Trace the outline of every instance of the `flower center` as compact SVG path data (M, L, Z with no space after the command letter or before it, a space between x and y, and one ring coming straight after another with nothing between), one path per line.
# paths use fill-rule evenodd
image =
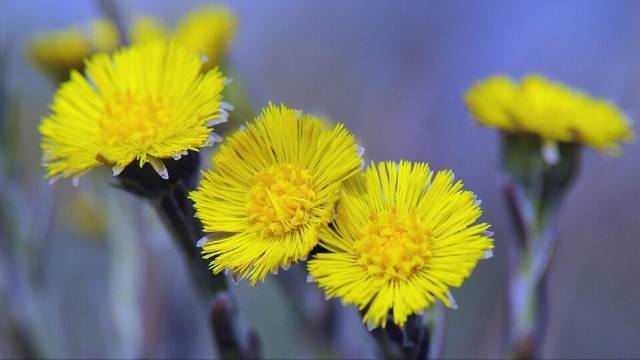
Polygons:
M375 213L370 216L370 221L361 229L360 236L355 243L355 248L359 254L359 262L370 276L378 278L388 278L396 280L405 280L418 271L423 267L431 254L432 235L430 230L413 216L398 213L397 209L393 208L382 213Z
M308 222L311 214L311 210L314 204L315 195L312 178L307 171L295 165L289 164L278 164L259 172L254 178L254 184L250 191L248 204L246 210L250 220L257 231L267 236L280 235L296 230Z
M106 104L100 124L101 135L104 142L110 146L122 143L144 148L158 141L158 136L166 127L171 119L169 106L163 98L147 94L137 94L129 92L115 94L113 100Z

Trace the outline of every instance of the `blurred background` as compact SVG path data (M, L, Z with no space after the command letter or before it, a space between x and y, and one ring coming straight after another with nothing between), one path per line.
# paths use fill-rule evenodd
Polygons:
M283 0L264 2L235 1L227 4L238 14L238 29L228 60L256 110L273 100L345 123L364 143L367 160L405 159L428 162L436 169L451 168L483 201L484 221L492 223L496 241L495 258L480 262L473 276L459 289L453 290L460 309L450 312L446 353L449 358L494 357L501 352L506 262L505 246L514 237L500 190L505 175L499 170L497 133L474 125L461 102L462 93L475 81L498 72L518 77L534 71L615 102L633 119L640 117L640 2L636 1L381 1L339 1L305 2ZM56 86L27 61L24 49L33 34L89 21L102 15L94 1L0 0L0 206L0 356L167 358L176 357L213 357L205 310L196 299L181 256L149 206L114 188L106 171L83 177L78 188L65 180L49 186L40 163L38 126ZM640 220L637 209L640 191L640 144L627 145L621 158L609 158L588 150L583 155L581 171L561 214L561 240L549 277L550 313L544 356L559 358L640 358ZM324 299L312 285L306 292L288 294L270 277L253 289L243 282L235 287L244 326L258 329L266 358L369 357L371 342L353 307L338 307L336 354L314 339L314 330L293 311L292 299L303 298L310 312ZM127 21L141 15L154 15L170 24L202 1L135 0L115 2Z

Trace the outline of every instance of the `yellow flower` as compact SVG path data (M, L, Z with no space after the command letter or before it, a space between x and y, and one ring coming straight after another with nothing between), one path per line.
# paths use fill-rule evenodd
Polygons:
M550 81L538 75L529 75L524 78L520 84L516 84L506 76L492 76L472 86L465 95L466 104L475 119L483 125L500 129L507 132L536 134L546 141L575 142L581 143L599 150L615 154L620 152L620 143L632 141L634 132L629 121L616 106L602 99L592 97L582 92L573 90L559 83Z
M119 46L119 39L117 28L109 19L98 19L86 26L72 26L63 30L46 32L36 34L30 43L27 50L28 56L42 71L59 81L67 80L70 70L83 70L83 62L85 58L98 51L113 51Z
M264 279L267 274L305 258L318 242L318 233L334 218L334 208L343 182L360 171L362 161L352 135L340 124L329 130L320 120L284 106L278 108L270 104L257 119L227 138L221 145L213 159L213 170L206 172L198 190L189 195L194 201L198 216L204 225L205 232L221 233L203 246L204 258L212 260L210 266L215 274L227 269L242 278L249 278L252 284Z
M220 65L226 56L231 42L235 34L237 19L233 11L228 8L221 5L210 5L195 9L183 17L177 26L175 37L177 41L194 50L199 51L206 57L208 61L206 67L210 67Z
M456 307L448 287L458 287L470 275L478 260L489 256L494 246L486 223L472 225L483 213L473 192L463 190L462 181L455 182L452 171L440 171L434 175L427 164L402 161L399 165L393 162L372 163L365 173L346 182L344 193L338 204L335 224L320 230L320 243L328 252L318 253L308 264L310 275L329 297L340 297L345 303L354 304L364 312L363 321L385 327L390 310L395 324L403 326L409 315L418 313L427 308L438 298L449 307Z
M137 44L160 39L168 39L169 35L165 25L159 19L148 16L143 16L138 18L137 18L132 27L130 32L131 40L134 44Z
M66 78L70 70L75 69L82 70L84 58L90 54L91 50L91 44L78 26L63 30L38 34L31 40L27 50L27 55L43 72L57 80L61 80Z
M94 21L89 25L90 42L94 52L111 52L117 49L120 45L120 37L116 26L110 19L102 18Z
M176 159L190 150L196 151L211 142L214 136L210 125L224 120L224 105L220 100L225 79L217 69L205 74L201 73L202 62L198 54L171 42L157 41L120 50L111 55L103 53L93 56L86 64L86 77L77 71L71 72L71 79L59 87L50 106L52 113L42 121L40 128L45 165L49 177L78 176L102 164L112 166L114 174L119 174L131 161L138 160L140 168L148 161L164 179L168 175L162 159Z

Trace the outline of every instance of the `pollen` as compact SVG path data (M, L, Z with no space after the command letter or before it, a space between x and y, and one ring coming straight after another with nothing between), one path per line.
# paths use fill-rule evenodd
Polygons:
M370 222L363 227L359 238L355 241L354 246L359 255L359 263L371 277L382 279L406 280L423 268L431 254L432 236L430 229L420 223L416 217L409 214L399 214L396 208L392 208L380 214L373 213L370 217Z
M250 221L258 232L266 236L279 236L296 230L308 223L311 215L311 210L315 201L315 195L312 178L306 170L298 166L290 164L276 164L257 173L254 178L254 184L250 191L247 211Z
M168 119L172 119L172 111L166 100L161 97L144 94L136 94L129 92L124 92L113 97L113 100L105 105L104 113L99 125L103 142L108 146L113 146L117 144L126 144L130 146L144 147L156 141L160 131L167 126Z

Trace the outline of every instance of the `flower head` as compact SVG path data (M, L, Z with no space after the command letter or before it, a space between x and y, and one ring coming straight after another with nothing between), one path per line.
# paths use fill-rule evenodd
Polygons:
M448 307L455 306L448 288L460 286L470 274L478 261L487 255L493 247L488 231L489 225L484 223L472 225L482 213L474 193L463 190L461 181L455 182L452 171L441 171L435 174L426 164L402 161L399 165L393 162L372 163L364 175L355 177L346 183L344 193L337 207L337 217L332 227L325 227L320 230L321 245L329 252L319 253L308 263L309 273L329 297L338 297L364 311L363 321L385 326L390 310L395 324L403 326L409 316L425 309L438 298Z
M341 124L327 130L320 120L288 108L269 105L255 121L225 139L213 159L213 170L206 172L198 190L190 194L206 232L221 233L203 246L205 259L212 259L210 266L215 274L227 268L242 278L249 278L252 284L264 279L267 274L305 258L318 242L318 234L334 218L334 209L343 182L360 171L361 159L353 137Z
M109 18L100 18L92 22L89 27L90 42L95 52L111 52L117 49L120 45L120 38L117 27Z
M573 90L559 83L550 81L538 75L528 75L519 84L504 76L492 76L472 86L465 96L465 103L476 120L486 126L500 129L507 132L536 134L545 140L564 142L577 142L610 153L619 153L620 143L632 141L634 135L631 124L620 110L612 104L602 99L592 97L582 92Z
M213 120L221 121L221 94L225 79L217 69L205 74L201 73L202 62L198 54L170 42L156 41L116 51L113 55L101 53L94 56L86 62L86 77L77 71L71 72L71 79L60 86L51 105L51 115L43 119L40 128L45 165L48 177L69 176L78 176L93 168L103 164L113 167L114 174L118 174L132 161L137 160L141 168L148 161L161 176L168 177L162 159L178 158L190 150L196 151L209 143L214 135L210 126Z
M193 10L182 18L177 27L175 37L177 41L194 50L199 51L206 57L208 61L206 67L210 67L220 65L226 56L231 42L235 33L237 23L237 19L233 11L226 7L221 5L208 5Z
M82 71L84 59L97 51L112 51L118 46L119 40L117 29L113 23L106 19L98 19L86 26L72 26L63 30L38 33L31 41L27 49L27 55L43 72L57 80L61 81L67 79L70 71L74 69Z
M160 39L169 39L169 33L162 21L154 17L146 16L142 16L135 20L131 28L130 34L131 40L134 44L138 44Z
M91 50L91 45L84 35L80 28L75 27L64 30L38 34L34 37L29 45L27 52L29 57L33 62L37 66L45 73L57 79L64 79L68 74L71 69L82 69L84 58L90 54Z

